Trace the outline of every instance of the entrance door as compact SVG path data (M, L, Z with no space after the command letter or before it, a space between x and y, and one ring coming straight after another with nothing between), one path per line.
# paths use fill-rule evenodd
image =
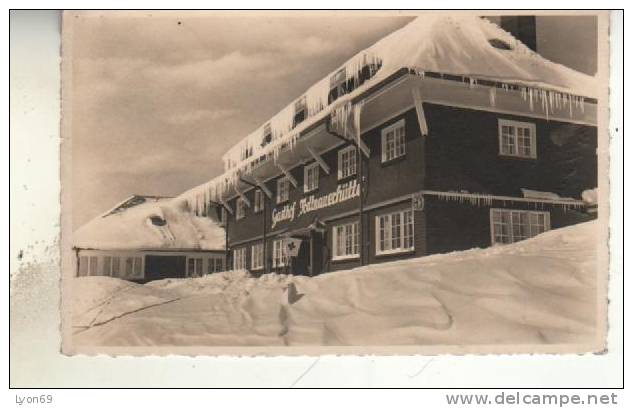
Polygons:
M322 273L323 269L323 265L324 259L323 260L324 238L323 233L318 231L312 231L311 236L311 243L310 247L311 253L311 276L316 276Z
M292 273L295 275L304 275L309 276L310 266L310 244L309 240L303 239L302 239L298 254L297 256L292 258Z
M155 255L146 255L145 260L145 280L152 280L168 278L185 278L186 256Z

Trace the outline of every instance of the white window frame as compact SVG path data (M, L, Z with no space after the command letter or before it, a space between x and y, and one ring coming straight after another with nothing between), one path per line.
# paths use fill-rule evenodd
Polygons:
M236 208L235 212L236 216L236 220L240 220L246 217L246 203L244 199L240 197L238 197L236 201Z
M312 192L313 191L318 190L319 184L320 168L319 164L316 162L304 166L304 193ZM311 179L309 178L310 172L313 172L313 178Z
M115 278L121 277L121 257L117 255L103 255L101 262L101 266L102 276L117 277ZM106 268L106 259L109 258L109 266L110 267ZM117 267L114 266L116 262ZM116 268L116 273L114 272Z
M494 246L499 245L503 245L522 241L548 231L551 229L550 218L550 211L519 210L500 208L490 208L490 228L491 244ZM495 226L501 223L495 223L494 218L494 213L504 213L509 215L509 223L508 227L509 233L509 241L511 242L505 243L496 241ZM527 226L529 231L528 237L516 239L514 235L514 230L513 221L514 219L513 214L528 214L528 222ZM535 234L532 234L532 222L535 216L539 215L544 215L543 230ZM539 225L537 222L535 225Z
M99 271L99 256L95 255L90 255L88 259L88 275L86 276L100 276Z
M263 211L264 207L264 194L260 189L256 188L254 191L254 197L253 212L256 213Z
M89 276L89 256L85 255L81 255L78 260L78 264L77 277L80 277Z
M264 246L262 241L251 246L251 270L255 271L264 269Z
M208 258L207 269L207 274L215 273L218 272L222 272L224 269L224 257L218 256L213 256Z
M306 95L303 95L303 96L296 100L294 104L294 106L293 125L296 126L308 119L307 99ZM294 119L300 112L303 112L304 116L303 120L299 121L301 122L294 123Z
M186 272L186 277L199 277L204 276L204 271L203 266L204 258L200 257L187 257ZM193 261L193 271L190 271L190 261Z
M346 178L351 177L357 174L357 166L358 168L357 158L356 147L352 145L341 149L338 152L338 157L337 176L339 180ZM351 155L349 156L348 163L351 163L353 160L353 169L348 174L344 174L343 169L343 155L350 153L351 151Z
M415 212L410 208L375 216L375 248L376 256L395 254L402 253L407 253L415 251ZM400 246L393 249L393 230L394 226L393 220L397 215L399 219L399 238ZM381 225L381 219L384 219L385 242L389 242L389 248L385 249L381 249L381 238L382 234ZM406 239L410 239L411 245L405 247L404 243ZM407 215L410 217L410 224L404 222ZM410 229L410 234L407 233L407 229Z
M332 261L342 260L357 259L360 257L360 230L359 221L356 221L348 223L335 225L332 228ZM340 253L339 243L339 239L343 239L345 249L344 250L345 253ZM352 250L351 254L346 252L348 240L350 240ZM352 234L350 239L348 232Z
M246 269L246 251L247 247L240 247L242 248L237 248L233 250L233 270L237 270Z
M403 118L393 124L382 129L381 134L381 162L385 163L406 155L406 136L405 119ZM393 156L388 158L388 153L390 152L388 139L389 135L393 135L392 145L393 144L392 150ZM397 133L399 129L403 129L401 133Z
M286 176L277 179L276 201L277 205L288 201L289 199L290 182ZM282 192L284 193L282 197ZM283 185L283 190L282 188Z
M344 95L344 86L347 81L347 77L346 68L344 67L340 69L330 77L330 90L337 89L337 99Z
M143 256L138 256L130 255L132 256L126 256L122 257L123 261L121 267L121 277L127 279L140 279L144 278L143 261ZM127 267L128 259L132 259L132 274L128 274ZM137 265L138 265L139 274L136 273Z
M285 251L285 246L283 240L281 239L273 241L273 265L272 263L273 268L283 267L287 266L288 262L288 257Z
M216 256L211 256L206 258L206 275L211 274L217 272L219 272L216 267L216 263L220 260L220 258Z
M524 122L505 119L498 119L498 139L499 155L502 156L535 159L537 158L537 149L536 124L529 122ZM519 144L520 138L519 134L519 129L523 130L525 129L529 130L530 150L528 155L519 151ZM504 151L504 138L503 127L508 127L513 129L513 134L509 135L512 140L514 148L514 152L510 152ZM521 138L525 138L523 135Z

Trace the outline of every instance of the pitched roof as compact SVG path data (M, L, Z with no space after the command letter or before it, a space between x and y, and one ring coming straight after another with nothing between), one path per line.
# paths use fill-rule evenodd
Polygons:
M535 88L577 97L597 97L597 82L595 78L545 59L495 24L482 18L470 15L425 14L358 53L348 61L308 89L297 101L304 98L308 117L295 128L293 122L295 102L293 101L268 121L239 142L223 155L223 161L232 165L224 174L209 182L185 192L179 198L186 199L193 203L192 197L197 197L207 193L212 195L236 174L247 168L248 163L263 155L277 151L285 143L293 143L298 133L330 114L341 104L350 100L403 68L407 68L423 76L425 71L467 77L473 80L490 80L519 86L530 90ZM373 77L333 103L329 103L330 78L344 68L349 80L360 73L362 66L379 63L380 68ZM264 130L269 125L273 136L272 144L260 146ZM240 156L245 146L255 149L247 161Z
M102 215L95 218L73 233L73 243L75 247L95 249L157 249L206 250L225 250L225 236L224 229L213 219L206 217L199 217L194 215L184 207L171 198L163 197L133 195Z

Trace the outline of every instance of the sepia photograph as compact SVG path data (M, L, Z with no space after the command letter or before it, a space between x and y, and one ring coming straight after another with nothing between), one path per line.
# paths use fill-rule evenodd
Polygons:
M604 12L355 12L65 11L62 19L61 278L62 350L66 355L260 354L273 355L347 353L407 354L419 349L428 354L580 353L606 351L609 201L607 112L608 100L608 17Z

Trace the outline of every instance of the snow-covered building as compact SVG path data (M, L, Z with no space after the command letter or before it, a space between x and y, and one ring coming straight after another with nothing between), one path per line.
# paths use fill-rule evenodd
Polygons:
M213 218L196 216L171 198L165 197L133 195L103 214L95 218L73 233L73 242L77 260L77 276L109 276L141 282L165 278L176 278L200 276L210 273L226 270L225 231Z
M596 79L544 58L492 22L472 16L428 15L420 17L359 53L311 88L224 154L225 173L176 197L196 214L220 216L226 229L233 268L259 272L280 271L312 275L372 263L514 242L551 229L591 219L580 194L597 186L597 90ZM299 247L294 256L288 257L287 242Z

